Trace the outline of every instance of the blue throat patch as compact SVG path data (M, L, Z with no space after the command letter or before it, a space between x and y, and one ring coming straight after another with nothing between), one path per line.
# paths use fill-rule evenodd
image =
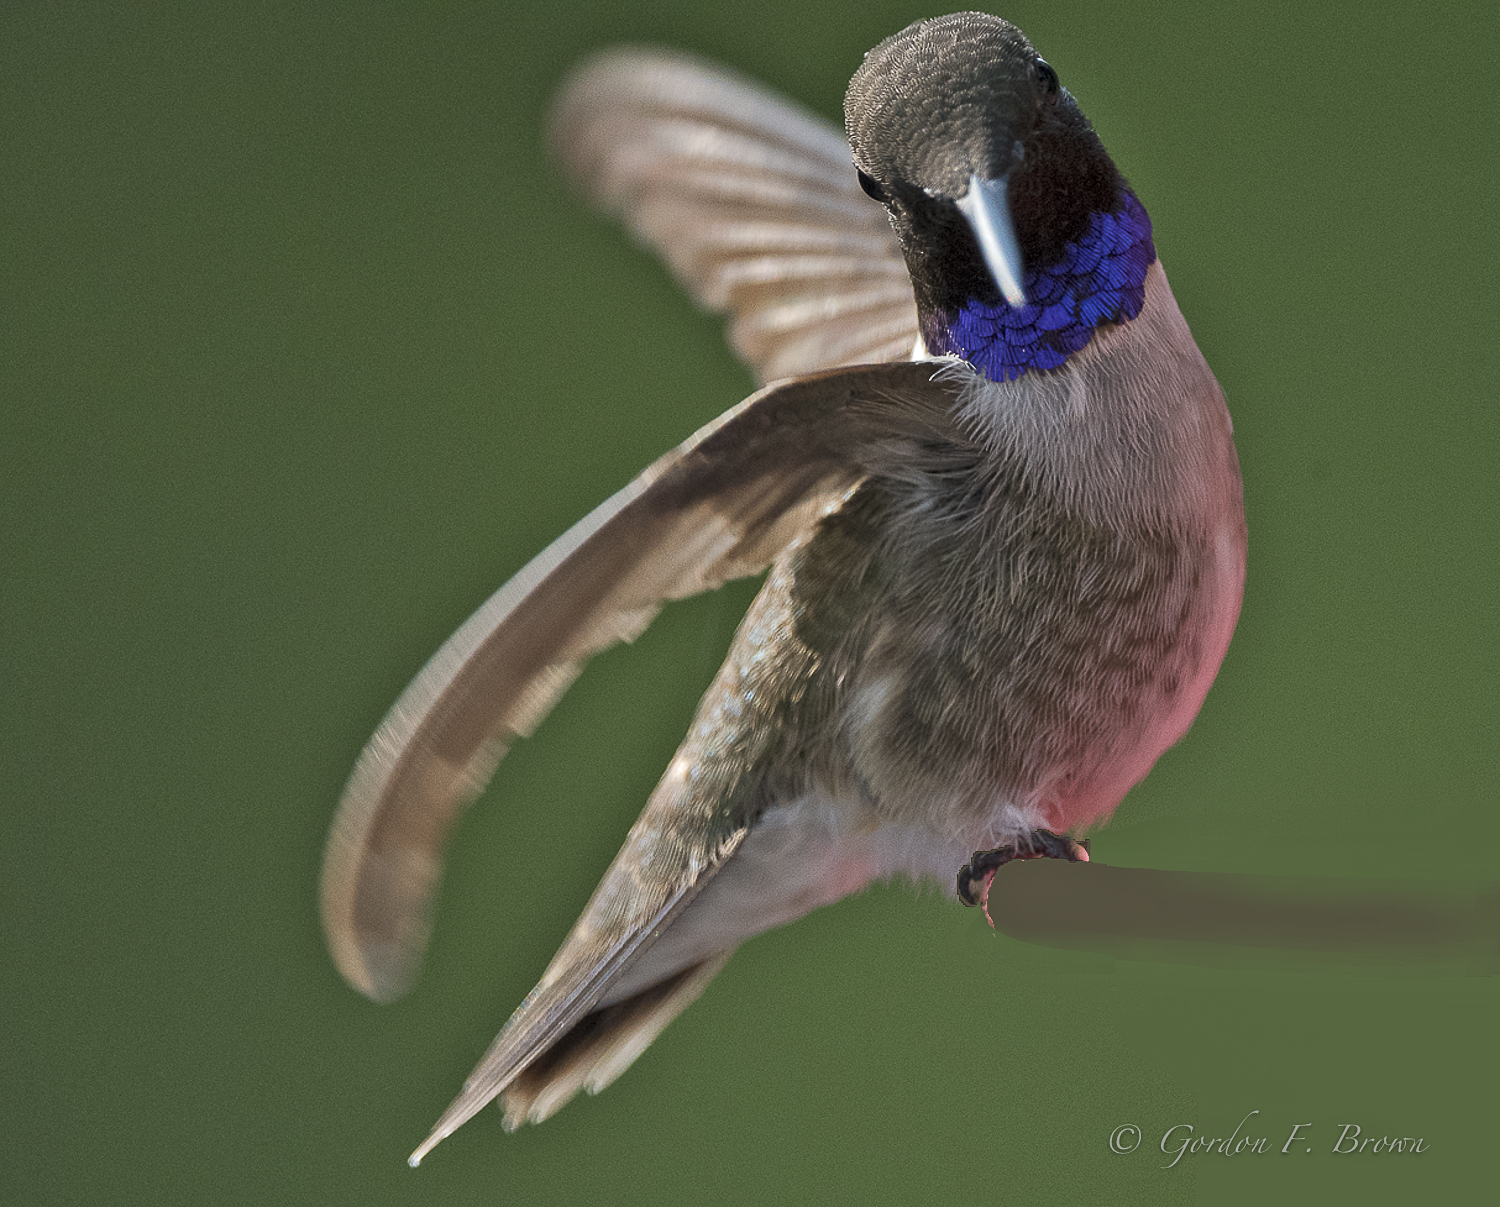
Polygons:
M1092 213L1087 233L1067 246L1061 259L1047 268L1026 272L1023 284L1029 303L1015 308L1002 301L986 304L970 298L952 320L923 335L931 355L959 355L992 381L1016 380L1029 370L1057 369L1074 353L1085 347L1099 324L1134 319L1143 307L1145 276L1156 258L1149 215L1134 194L1126 189L1123 207L1116 213Z

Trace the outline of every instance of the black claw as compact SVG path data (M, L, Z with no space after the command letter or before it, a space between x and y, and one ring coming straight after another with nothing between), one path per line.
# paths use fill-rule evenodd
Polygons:
M1077 842L1065 836L1039 829L1028 834L1023 847L1011 845L974 853L969 863L963 866L957 874L957 895L960 902L967 906L979 905L979 896L976 890L989 874L1010 861L1041 857L1062 859L1071 862L1079 861L1079 850L1088 853L1089 841Z
M976 879L972 872L971 866L966 864L958 871L956 889L958 899L963 906L970 907L975 906L980 902L974 892L974 883Z
M982 884L987 875L1018 856L1014 847L1007 846L987 851L975 851L970 862L960 869L957 878L957 896L963 904L971 907L979 904L979 896L975 893L976 885Z
M1067 837L1045 830L1035 830L1028 837L1034 856L1062 859L1071 862L1078 861L1077 849L1082 845Z
M967 906L979 905L979 898L975 890L976 884L982 884L988 875L1010 861L1023 857L1014 845L974 852L969 863L959 870L957 881L957 893L960 901Z

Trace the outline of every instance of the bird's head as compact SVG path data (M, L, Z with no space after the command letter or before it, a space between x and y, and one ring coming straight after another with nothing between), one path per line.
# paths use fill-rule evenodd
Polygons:
M920 311L955 311L970 299L1004 301L1015 308L1026 304L1025 274L1056 261L1068 243L1087 230L1090 214L1118 208L1122 185L1120 175L1077 105L1019 29L1000 18L978 13L962 13L915 23L868 52L846 94L846 127L862 187L888 208L906 256Z

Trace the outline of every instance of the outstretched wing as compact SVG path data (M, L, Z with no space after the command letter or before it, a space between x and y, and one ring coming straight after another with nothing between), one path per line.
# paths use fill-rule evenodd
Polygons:
M844 365L908 359L917 338L917 317L908 273L884 209L860 191L847 141L833 125L725 68L664 51L626 48L607 51L583 63L561 92L552 120L551 137L555 155L598 206L620 216L633 233L657 252L701 305L731 314L730 343L763 382Z
M956 384L932 380L937 366L931 361L866 366L785 382L764 389L697 433L563 535L485 603L436 654L394 705L354 767L331 829L321 884L323 922L332 954L344 977L373 999L389 1000L409 987L427 940L430 911L449 834L462 809L479 794L511 740L531 732L594 653L641 632L666 600L684 597L759 570L842 499L872 465L896 459L910 442L953 437L948 416Z

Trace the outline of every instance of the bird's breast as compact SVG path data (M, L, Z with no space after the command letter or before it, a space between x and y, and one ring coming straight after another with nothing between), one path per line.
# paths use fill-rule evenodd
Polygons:
M1104 816L1190 724L1218 668L1237 614L1242 570L1233 534L1141 534L1104 530L1030 500L970 525L912 525L912 543L884 555L882 594L844 653L838 714L851 765L885 816L905 824L928 819L939 832L1005 839L1034 828L1071 829Z
M804 564L865 565L856 591L861 603L823 664L837 667L839 731L854 775L888 818L908 824L925 818L938 832L998 843L1040 826L1061 831L1100 821L1188 728L1214 678L1238 616L1244 576L1244 528L1238 469L1223 400L1155 264L1140 318L1105 332L1065 368L1012 383L974 382L959 404L972 443L924 453L928 461L873 478L825 525L804 556ZM868 550L863 564L849 550Z

